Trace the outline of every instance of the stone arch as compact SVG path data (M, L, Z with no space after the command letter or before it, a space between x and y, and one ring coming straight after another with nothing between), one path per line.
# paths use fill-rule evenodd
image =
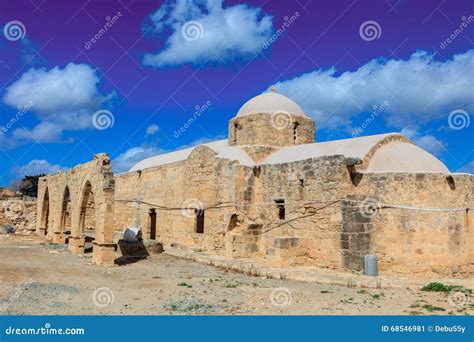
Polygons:
M49 202L49 189L47 186L42 197L42 200L40 204L41 205L40 210L40 214L38 223L38 227L40 236L44 236L48 234L49 222L50 207Z
M54 223L54 228L53 243L66 243L70 234L71 226L72 199L72 196L69 184L66 183L64 187L62 192L60 193L60 197L57 201L58 205L56 210L58 213L57 219Z
M371 159L380 148L385 145L392 142L396 141L403 142L409 144L413 144L410 140L401 134L395 133L397 134L392 134L384 138L379 141L374 145L373 145L363 158L362 163L358 168L358 170L365 170L369 164Z
M72 232L69 249L75 253L80 254L84 253L86 242L91 242L95 240L95 234L97 226L96 203L96 199L95 199L97 192L93 185L93 183L88 176L80 183L80 187L76 191L78 195L76 200L74 203L74 210L72 220Z
M114 214L113 216L115 183L109 157L105 154L97 154L92 161L77 166L64 172L57 173L41 177L38 186L38 198L43 198L47 187L48 191L50 212L48 222L55 229L50 229L54 243L64 243L66 239L64 232L64 227L71 228L71 234L68 238L69 250L75 253L84 253L85 237L84 230L93 230L87 228L94 228L95 233L93 244L93 260L96 264L105 265L113 265L115 257L115 250L116 246L113 242L114 226ZM37 218L42 216L43 201L39 200L37 207ZM81 212L87 213L81 222ZM70 209L70 223L67 213ZM88 216L87 212L94 212ZM39 229L39 220L37 224Z

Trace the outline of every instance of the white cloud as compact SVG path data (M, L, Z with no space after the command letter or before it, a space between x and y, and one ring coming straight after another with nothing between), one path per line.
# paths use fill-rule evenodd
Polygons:
M410 128L403 128L400 133L404 135L414 142L418 146L434 155L440 156L447 148L446 144L434 136L429 134L423 135L419 133L416 129Z
M160 128L159 127L158 125L154 124L150 125L149 125L146 130L146 136L154 135L154 134L158 132Z
M48 70L44 68L36 69L32 68L26 72L16 81L6 88L2 101L7 105L13 107L22 107L31 102L30 111L35 113L41 122L31 129L23 128L18 128L12 132L12 138L18 141L28 141L35 140L41 142L53 142L60 141L63 131L74 130L82 130L92 127L91 115L113 98L114 92L107 95L102 94L97 87L100 80L93 68L86 64L79 64L69 63L64 69L57 67Z
M474 174L474 160L473 160L461 167L457 170L456 171L456 172L463 173L469 173Z
M263 45L273 32L272 17L263 13L260 8L252 7L242 4L227 7L223 8L223 0L168 0L156 11L150 15L151 24L143 29L156 33L171 32L166 41L163 49L156 54L146 54L143 61L145 65L156 67L175 66L189 63L194 64L201 64L207 61L221 63L239 59L247 59L252 57L262 50Z
M452 110L460 108L470 111L474 110L473 100L474 50L470 50L464 53L456 55L444 62L435 60L433 55L420 51L413 54L406 60L384 59L380 58L372 60L355 71L350 71L337 75L335 68L317 70L301 75L290 80L280 82L275 85L279 92L292 98L302 106L306 113L315 116L317 123L327 129L350 125L351 119L361 112L371 112L374 105L381 105L386 100L389 104L382 116L388 125L401 128L414 121L420 122L429 121L435 116L443 115L447 116Z
M118 156L112 161L112 165L114 172L125 172L129 170L133 166L140 161L147 158L163 153L163 151L156 147L152 146L143 145L130 148Z
M63 171L68 168L58 165L50 164L47 160L43 160L33 159L28 164L20 166L13 168L12 172L16 178L22 178L27 175L31 176L35 175L44 174L54 173L58 171Z

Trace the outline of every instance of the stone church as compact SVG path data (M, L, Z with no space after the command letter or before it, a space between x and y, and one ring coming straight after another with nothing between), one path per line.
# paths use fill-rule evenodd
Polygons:
M452 174L442 162L400 134L394 133L323 142L315 142L315 122L292 100L272 90L246 102L229 122L228 138L142 160L125 173L114 174L107 154L96 154L93 160L66 171L42 177L39 182L37 216L37 232L56 243L67 243L72 253L85 253L87 241L92 242L93 261L101 265L112 265L118 254L114 236L131 226L141 229L143 240L161 240L165 249L176 248L233 258L257 259L277 267L309 266L363 272L365 255L377 255L379 272L412 273L432 272L449 275L474 274L474 217L473 213L474 174Z

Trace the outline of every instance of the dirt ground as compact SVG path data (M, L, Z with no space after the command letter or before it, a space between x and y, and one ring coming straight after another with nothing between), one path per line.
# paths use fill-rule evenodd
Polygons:
M472 301L460 308L450 305L446 294L409 289L368 289L335 285L304 283L287 280L279 280L248 276L181 259L165 254L155 255L137 262L111 268L93 266L90 253L79 257L68 252L66 246L46 244L35 237L0 236L0 315L80 315L84 314L129 315L177 315L181 314L242 315L416 315L439 314L474 315L474 305Z

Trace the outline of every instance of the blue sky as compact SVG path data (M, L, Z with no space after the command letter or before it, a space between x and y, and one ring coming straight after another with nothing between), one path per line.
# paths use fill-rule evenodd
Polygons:
M471 1L402 1L394 2L303 0L293 2L261 1L101 1L63 2L56 0L40 3L20 0L1 2L0 7L0 22L3 34L0 38L0 185L5 186L24 175L62 170L91 159L95 153L106 152L112 157L115 171L124 171L143 158L208 141L225 138L227 134L227 123L247 100L275 85L278 91L294 99L316 122L316 140L321 141L390 132L401 132L443 161L453 171L474 172L474 124L472 120L474 101L474 6ZM183 127L193 115L199 118L190 125Z

